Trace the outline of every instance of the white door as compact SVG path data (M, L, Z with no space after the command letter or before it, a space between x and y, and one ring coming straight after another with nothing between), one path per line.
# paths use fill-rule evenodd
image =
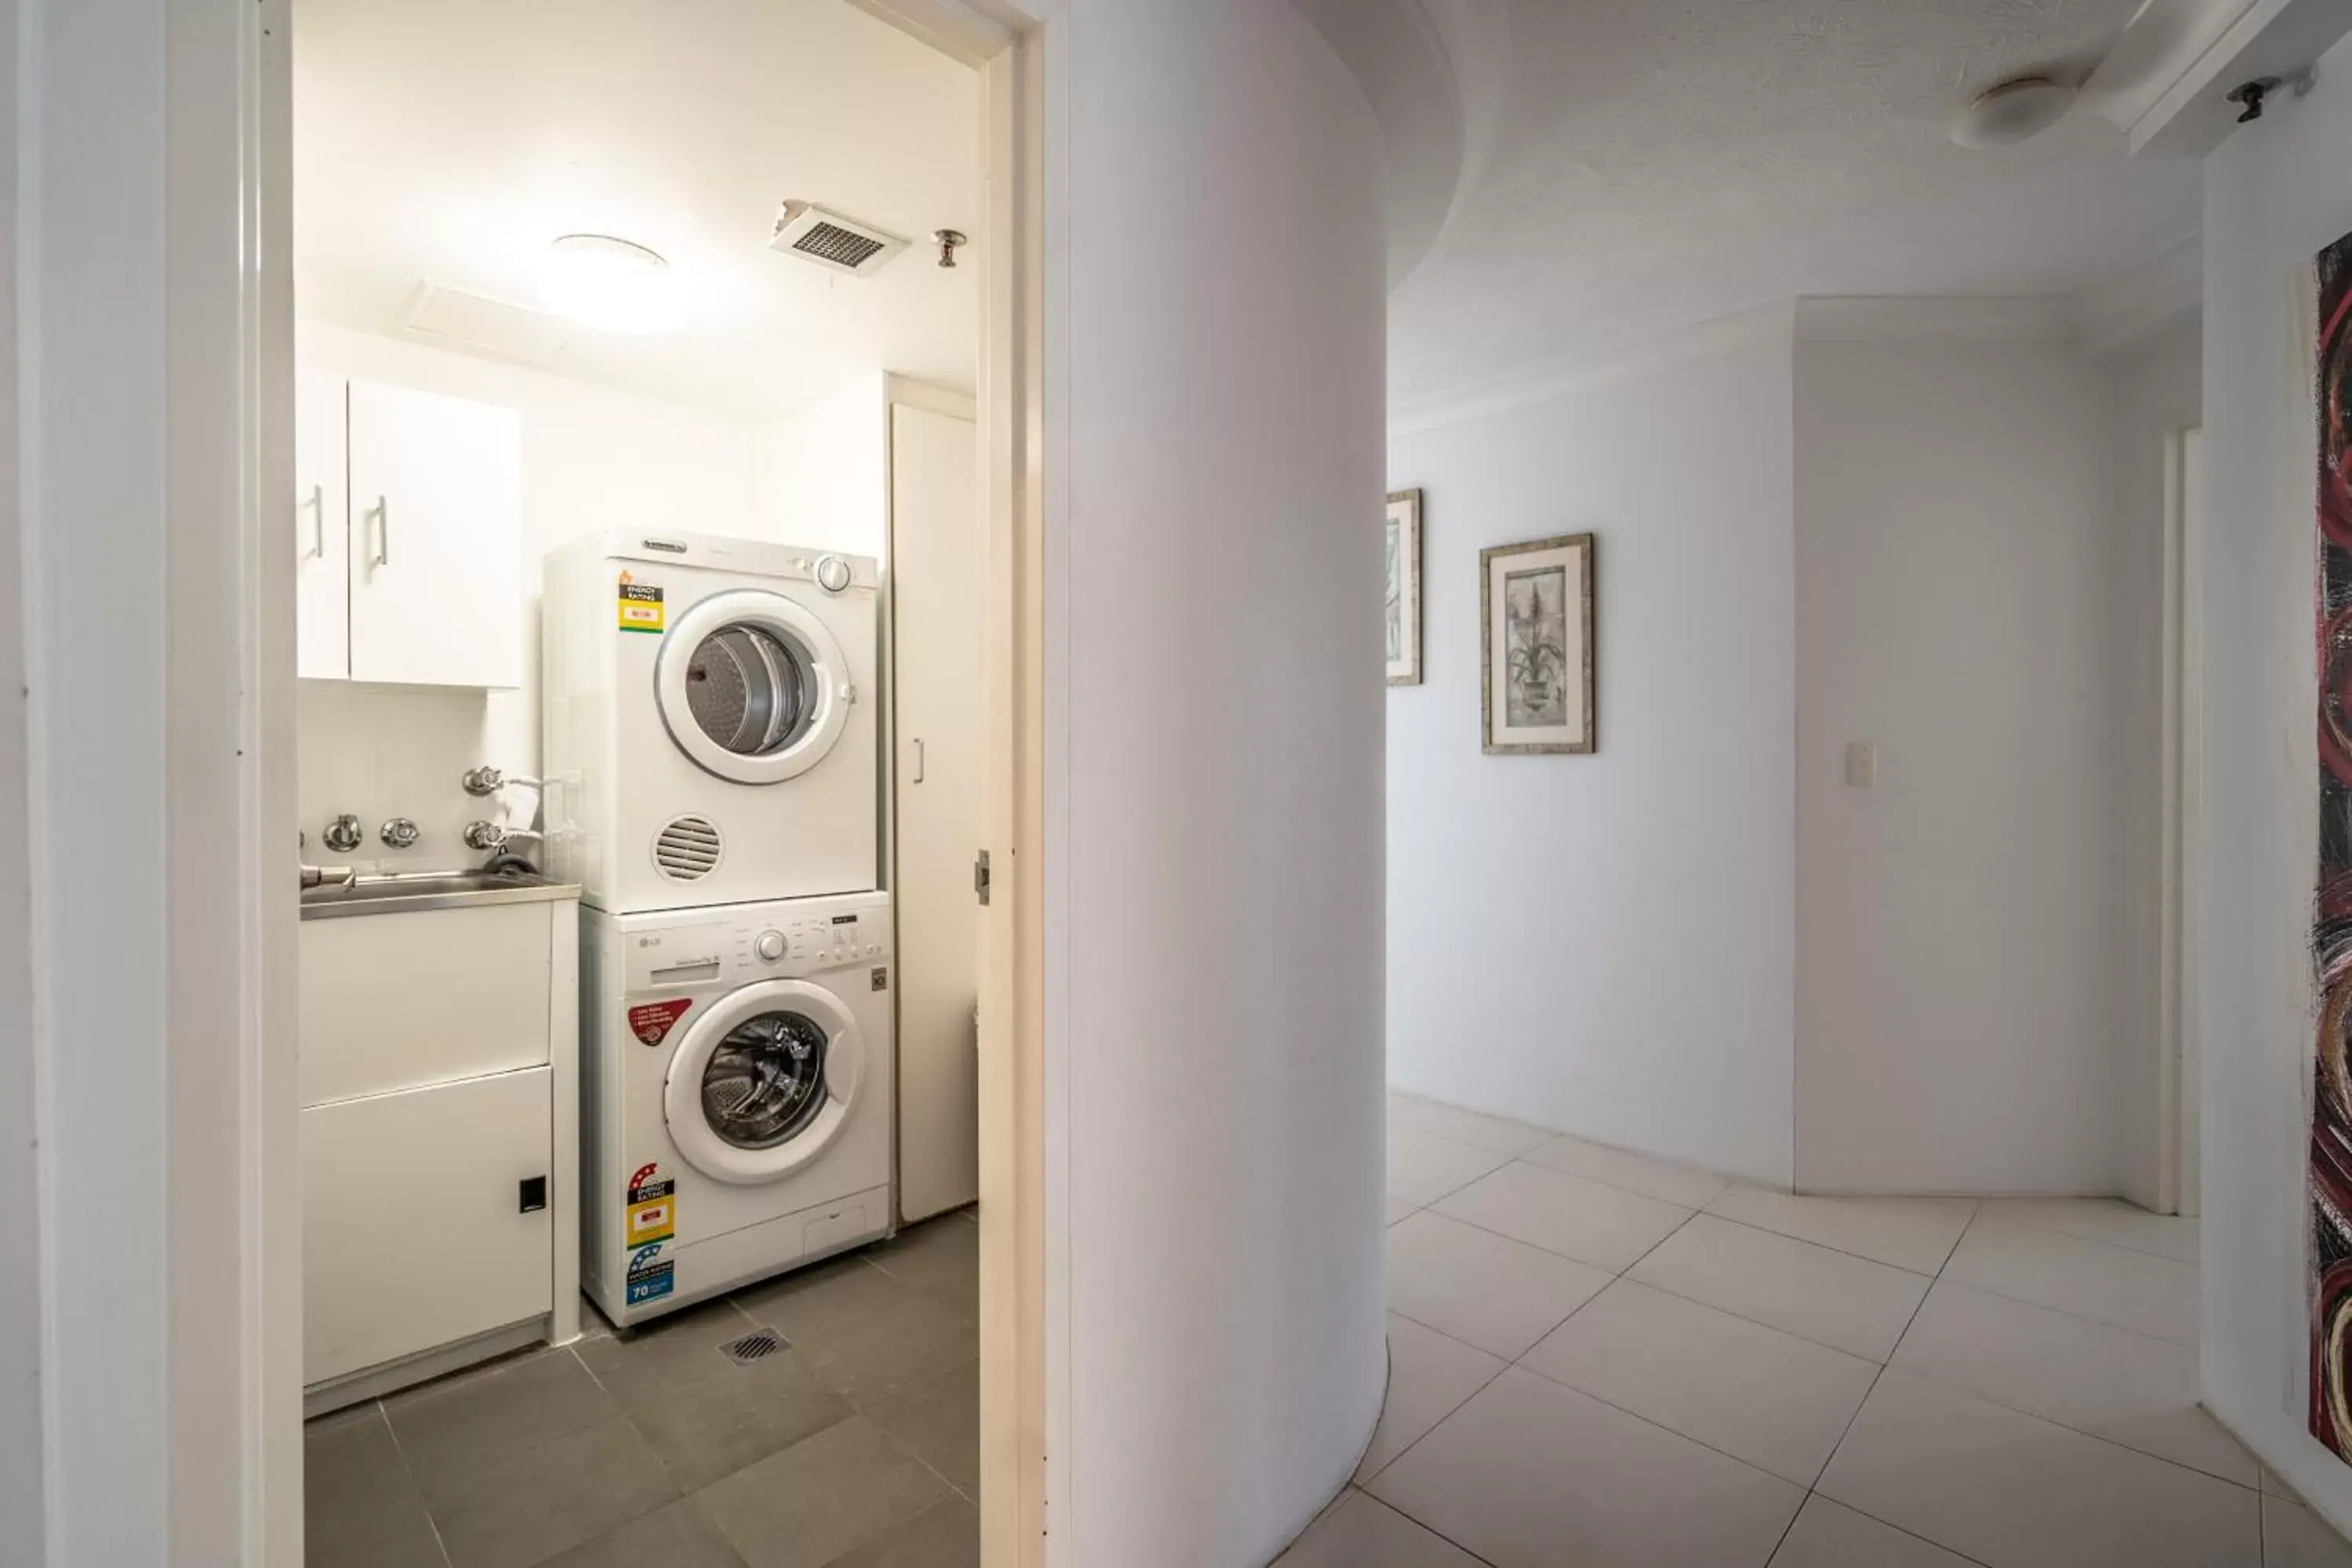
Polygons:
M349 678L349 563L346 383L339 377L302 376L298 386L296 416L298 676L311 679Z
M908 1222L973 1201L978 1195L977 994L979 927L972 865L982 840L982 599L985 577L972 422L899 404L892 408L892 559L897 902L900 975L898 992L899 1205Z
M305 1384L314 1384L528 1320L549 1310L552 1301L552 1239L548 1180L551 1175L551 1068L542 1068L321 1106L301 1111Z
M520 423L515 410L356 380L350 384L351 600L351 677L359 681L513 688L521 684L524 584L520 580Z

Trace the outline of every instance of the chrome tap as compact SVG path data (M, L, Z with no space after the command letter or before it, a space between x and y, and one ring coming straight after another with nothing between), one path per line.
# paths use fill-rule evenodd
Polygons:
M385 822L380 831L381 839L386 846L395 849L406 849L414 847L421 837L421 830L414 820L404 817L395 817Z
M520 839L543 843L543 835L536 830L510 828L487 821L477 821L467 825L463 833L463 840L472 849L486 851L497 851L508 847L511 841Z

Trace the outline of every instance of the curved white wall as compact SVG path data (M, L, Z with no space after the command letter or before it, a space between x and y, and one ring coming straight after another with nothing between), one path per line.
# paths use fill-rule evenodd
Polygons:
M1050 1551L1066 1568L1238 1568L1265 1563L1344 1483L1371 1430L1382 1393L1382 696L1377 520L1383 492L1385 261L1380 135L1365 99L1330 48L1289 6L1259 0L1077 0L1048 26L1046 307L1048 1298Z
M2199 965L2202 1072L2202 1371L2205 1402L2279 1475L2340 1529L2352 1529L2352 1470L2308 1436L2305 1154L2314 1016L2308 933L2318 829L2313 641L2315 432L2309 360L2295 306L2309 259L2351 227L2352 40L2322 58L2314 89L2235 132L2206 160L2204 389L2209 530L2203 563L2205 756Z

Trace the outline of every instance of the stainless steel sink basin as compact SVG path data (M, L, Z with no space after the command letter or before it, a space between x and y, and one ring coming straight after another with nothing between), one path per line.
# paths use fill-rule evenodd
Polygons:
M309 920L560 900L578 897L580 888L537 873L461 870L438 872L362 875L348 885L331 883L301 890L301 919Z

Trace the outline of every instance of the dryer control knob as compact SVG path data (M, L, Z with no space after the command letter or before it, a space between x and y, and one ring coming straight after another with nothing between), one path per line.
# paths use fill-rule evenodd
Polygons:
M819 586L829 594L841 594L851 586L854 577L853 570L848 562L836 555L826 555L817 560L814 571L814 579Z
M779 962L784 956L786 950L786 941L782 932L771 930L762 933L755 941L755 951L761 960L770 963Z

